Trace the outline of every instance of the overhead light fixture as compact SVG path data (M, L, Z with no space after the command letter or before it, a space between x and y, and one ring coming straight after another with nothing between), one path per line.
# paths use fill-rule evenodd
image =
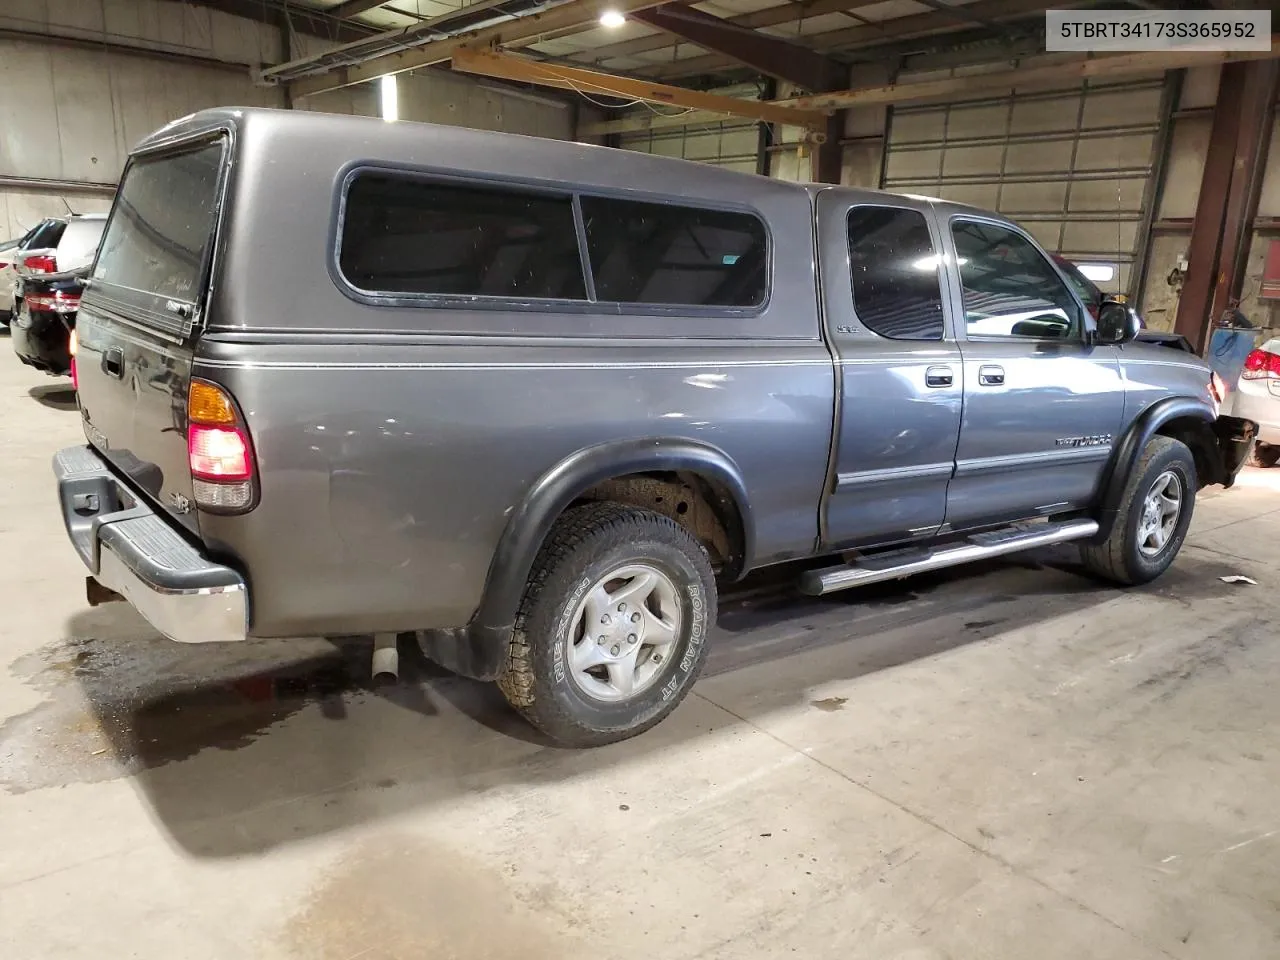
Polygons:
M398 120L398 94L397 77L394 73L379 77L380 101L380 108L381 116L384 121L393 122Z
M1080 273L1090 280L1096 283L1105 283L1113 280L1116 272L1115 266L1110 264L1090 263L1081 263L1076 265Z
M618 28L626 23L626 18L622 13L616 10L608 9L603 12L599 18L599 23L604 27L612 29Z

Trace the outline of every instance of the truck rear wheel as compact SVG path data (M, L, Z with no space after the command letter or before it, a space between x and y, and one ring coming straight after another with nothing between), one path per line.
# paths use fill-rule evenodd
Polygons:
M517 618L506 669L497 682L509 702L538 729L557 741L574 746L602 745L635 736L666 718L687 694L702 668L716 604L715 580L705 549L690 533L666 516L614 503L594 503L572 508L553 527L535 562Z
M1086 567L1098 576L1125 585L1146 583L1160 576L1172 563L1180 549L1191 521L1197 487L1197 478L1193 456L1184 443L1168 437L1155 436L1147 444L1127 483L1120 511L1108 539L1099 544L1088 544L1081 547L1081 556Z

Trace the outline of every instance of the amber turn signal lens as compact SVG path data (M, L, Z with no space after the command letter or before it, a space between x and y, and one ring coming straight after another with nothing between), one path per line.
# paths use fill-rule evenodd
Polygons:
M212 384L196 380L190 382L188 401L188 417L191 422L210 425L235 424L236 420L235 408L229 396L220 388Z

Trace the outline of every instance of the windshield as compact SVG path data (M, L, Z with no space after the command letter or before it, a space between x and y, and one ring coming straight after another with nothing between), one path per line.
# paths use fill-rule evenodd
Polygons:
M224 157L224 144L219 140L185 152L132 161L119 191L93 273L95 281L175 300L194 302L198 295L205 255L213 233L218 197L218 181Z

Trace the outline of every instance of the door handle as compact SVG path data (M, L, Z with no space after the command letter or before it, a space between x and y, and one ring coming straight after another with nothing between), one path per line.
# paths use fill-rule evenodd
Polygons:
M926 369L925 380L927 387L935 388L952 386L954 380L954 375L952 369L946 366L931 366Z
M124 366L123 361L123 352L121 348L117 347L113 347L104 351L102 362L103 369L108 375L118 379L122 379Z
M991 386L996 385L1003 385L1005 381L1005 374L1002 367L994 365L985 365L979 368L979 381L981 385Z

